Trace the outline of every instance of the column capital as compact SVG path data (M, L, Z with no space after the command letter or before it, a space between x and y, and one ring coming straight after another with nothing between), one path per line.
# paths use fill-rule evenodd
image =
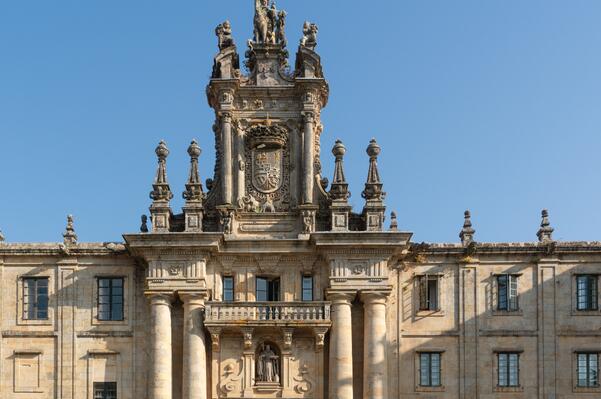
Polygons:
M227 111L224 111L219 113L219 115L223 122L230 123L231 123L233 118L233 114L231 112Z
M171 307L175 297L173 293L169 292L145 292L145 295L148 299L151 305L155 306L156 305L165 305Z
M311 111L305 111L307 112L303 112L303 116L305 124L306 123L313 123L315 120L315 113Z
M185 305L194 305L199 306L204 308L205 302L208 298L208 293L204 292L182 292L178 292L178 296Z
M390 293L389 291L362 291L359 296L361 301L365 304L381 304L385 305L387 298Z
M358 292L354 291L347 291L331 290L327 290L326 295L327 299L333 303L331 304L350 304L355 298Z

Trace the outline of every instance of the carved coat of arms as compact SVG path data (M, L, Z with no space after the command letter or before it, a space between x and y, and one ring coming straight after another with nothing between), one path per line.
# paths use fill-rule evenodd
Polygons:
M263 193L272 193L279 189L282 183L283 159L282 148L255 148L252 152L252 181L254 188Z

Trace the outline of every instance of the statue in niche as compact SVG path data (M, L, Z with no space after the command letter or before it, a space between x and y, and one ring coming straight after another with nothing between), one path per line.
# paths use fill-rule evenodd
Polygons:
M215 32L218 38L218 46L220 51L230 47L234 46L234 41L232 35L231 23L227 20L216 27Z
M316 24L305 21L303 28L303 37L300 42L301 46L314 50L317 44L317 39L318 27Z
M279 356L274 352L269 344L262 344L256 360L256 382L278 383L280 382L279 371Z

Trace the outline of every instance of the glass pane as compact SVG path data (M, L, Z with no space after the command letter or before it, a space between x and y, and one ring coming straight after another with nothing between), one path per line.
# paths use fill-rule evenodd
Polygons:
M589 278L590 290L590 309L595 311L598 307L598 299L597 284L598 280L597 276L590 276Z
M516 354L510 354L509 357L509 385L512 386L518 386L519 384L519 363L518 365L519 360L519 356Z
M419 285L420 310L427 310L428 308L428 300L427 293L428 289L427 282L427 276L420 276L418 281Z
M420 385L423 386L429 386L430 384L430 375L429 373L430 369L429 354L420 354Z
M121 278L114 278L116 279L112 279L112 286L115 287L123 287L123 279Z
M313 280L312 276L303 276L302 284L303 288L302 295L302 300L305 301L312 301L313 299Z
M498 355L498 385L501 386L507 386L508 382L507 375L508 370L508 366L507 355L502 353L501 353L499 354Z
M229 276L227 276L223 278L224 287L223 298L224 301L232 301L234 300L233 281L233 277Z
M113 306L111 314L111 320L123 320L123 308L121 304L113 305Z
M266 301L268 300L267 295L267 280L263 278L257 278L256 281L256 296L257 301Z
M508 276L509 280L509 299L508 303L509 305L509 309L507 310L511 310L513 311L518 310L518 284L517 286L518 277L516 276Z
M429 302L428 310L437 310L438 308L438 280L436 279L432 279L428 281L428 304Z
M498 310L507 310L508 287L507 284L507 275L502 275L497 277L498 291Z
M431 382L432 386L440 386L441 384L441 373L440 354L438 353L433 353L430 355L431 367Z
M108 287L110 286L110 282L109 279L104 278L100 278L99 280L98 278L98 284L99 288L102 287Z

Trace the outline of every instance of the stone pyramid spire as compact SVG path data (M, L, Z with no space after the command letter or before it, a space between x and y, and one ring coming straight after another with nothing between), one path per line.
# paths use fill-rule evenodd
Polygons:
M66 245L73 245L77 244L77 240L78 238L75 232L74 225L74 220L72 215L68 215L67 218L67 224L65 232L63 233L64 243Z
M193 140L188 149L188 153L190 157L190 167L189 176L186 185L186 189L183 193L183 198L187 201L184 207L185 221L185 231L202 231L202 226L203 192L202 186L199 174L198 165L198 160L201 153L201 150L196 140Z
M459 234L463 245L466 246L470 244L474 241L475 230L472 226L471 218L471 214L469 210L464 211L464 224L462 229Z
M348 184L346 181L343 166L343 159L346 152L346 149L341 140L337 139L332 151L332 152L335 157L335 166L333 180L329 192L331 200L338 201L345 201L350 197L350 193L348 189Z
M368 201L382 201L385 197L386 193L382 191L383 184L380 179L377 162L377 158L381 152L381 148L377 143L373 137L366 151L370 158L370 161L367 179L364 190L361 195Z
M153 232L168 232L171 213L169 202L174 196L170 189L167 179L166 164L166 160L169 154L169 151L164 141L161 140L155 151L158 159L158 166L153 186L153 191L150 192L150 197L153 201L150 208L153 230Z
M381 152L381 148L377 143L375 139L372 139L366 151L370 159L368 174L364 190L361 195L366 201L363 211L367 231L382 231L384 222L384 216L385 208L383 200L386 194L382 189L383 187L378 170L377 159Z
M543 209L541 213L541 219L542 217L540 229L538 230L537 235L539 242L544 243L548 242L553 241L552 236L553 231L554 233L554 228L551 227L549 220L549 213L547 209Z

